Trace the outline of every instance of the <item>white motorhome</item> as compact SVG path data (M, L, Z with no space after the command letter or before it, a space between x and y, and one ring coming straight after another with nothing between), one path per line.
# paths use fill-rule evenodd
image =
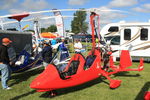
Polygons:
M130 51L130 56L131 54L132 59L137 60L141 57L143 57L145 61L150 61L150 22L141 23L143 22L132 23L121 22L117 23L114 23L108 24L102 28L101 33L101 34L106 40L110 45L113 51L114 50L119 50L115 52L114 51L113 56L118 57L119 57L120 51L121 50L125 49Z

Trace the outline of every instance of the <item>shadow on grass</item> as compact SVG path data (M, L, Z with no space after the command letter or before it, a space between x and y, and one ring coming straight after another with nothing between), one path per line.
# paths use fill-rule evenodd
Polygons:
M37 91L33 90L29 92L23 94L10 99L11 100L19 100L19 99L32 94L36 92Z
M122 72L114 74L114 77L120 76L125 77L138 77L142 75L139 74L133 74L135 75L131 74L133 75L129 74L129 72Z
M103 82L109 86L109 84L106 80L105 82L106 78L105 77L101 77L99 78L98 78L94 80L83 84L78 86L67 88L57 90L58 95L56 96L58 96L69 93L81 90L92 86L99 83ZM141 75L139 74L133 75L129 75L129 72L120 72L122 73L118 73L113 76L115 77L119 76L128 77L138 77ZM50 97L49 96L49 92L46 92L39 97L44 98Z
M12 86L21 82L25 81L31 77L37 74L40 74L43 70L43 68L37 68L39 69L30 70L32 71L22 72L18 74L15 74L15 73L11 76L11 80L13 79L16 81L12 83L9 85Z
M60 89L58 90L57 91L58 94L56 95L58 96L66 94L77 91L87 88L99 83L103 82L107 83L104 81L102 81L104 80L100 78L102 77L98 78L89 82L85 83L84 84L72 87ZM46 92L39 97L43 98L48 98L49 96L49 92Z
M144 96L145 92L149 90L150 86L150 80L148 83L147 81L141 89L137 96L136 96L135 100L143 100L144 98Z

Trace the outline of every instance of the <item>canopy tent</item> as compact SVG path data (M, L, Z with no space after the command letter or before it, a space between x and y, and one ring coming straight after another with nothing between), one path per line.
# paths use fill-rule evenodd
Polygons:
M57 38L58 36L58 34L48 32L44 32L40 34L42 36L40 37L47 38Z

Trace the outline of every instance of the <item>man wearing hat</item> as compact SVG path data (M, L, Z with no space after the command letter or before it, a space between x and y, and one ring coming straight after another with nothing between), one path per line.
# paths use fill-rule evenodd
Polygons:
M42 54L43 62L43 66L46 68L49 63L51 62L52 58L52 50L51 46L48 41L44 41L43 47L44 46L41 53Z
M79 39L76 39L74 45L75 53L80 53L82 48L82 45Z
M1 77L2 88L8 90L12 88L8 87L7 82L9 79L11 72L10 68L9 67L10 61L9 60L8 51L8 47L7 47L12 41L8 38L3 38L2 41L2 45L0 47L0 63Z

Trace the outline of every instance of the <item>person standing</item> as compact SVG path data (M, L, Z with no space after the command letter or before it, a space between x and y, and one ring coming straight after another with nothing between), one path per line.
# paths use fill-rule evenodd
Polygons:
M68 49L65 45L65 38L62 37L61 40L61 44L59 45L60 57L60 61L63 61L70 57L68 50Z
M0 64L1 76L1 80L2 88L8 90L12 88L8 87L7 82L9 80L11 73L10 64L12 63L9 61L8 50L8 46L12 41L8 38L3 38L2 41L2 45L0 47Z
M80 53L82 49L82 45L80 41L77 39L75 42L74 46L75 52L76 53Z
M48 43L50 42L44 42L44 46L42 52L41 52L43 60L43 64L45 68L46 68L49 63L51 62L52 58L52 49L50 44Z
M54 40L51 40L51 45L56 45L57 43L56 39L52 39Z

